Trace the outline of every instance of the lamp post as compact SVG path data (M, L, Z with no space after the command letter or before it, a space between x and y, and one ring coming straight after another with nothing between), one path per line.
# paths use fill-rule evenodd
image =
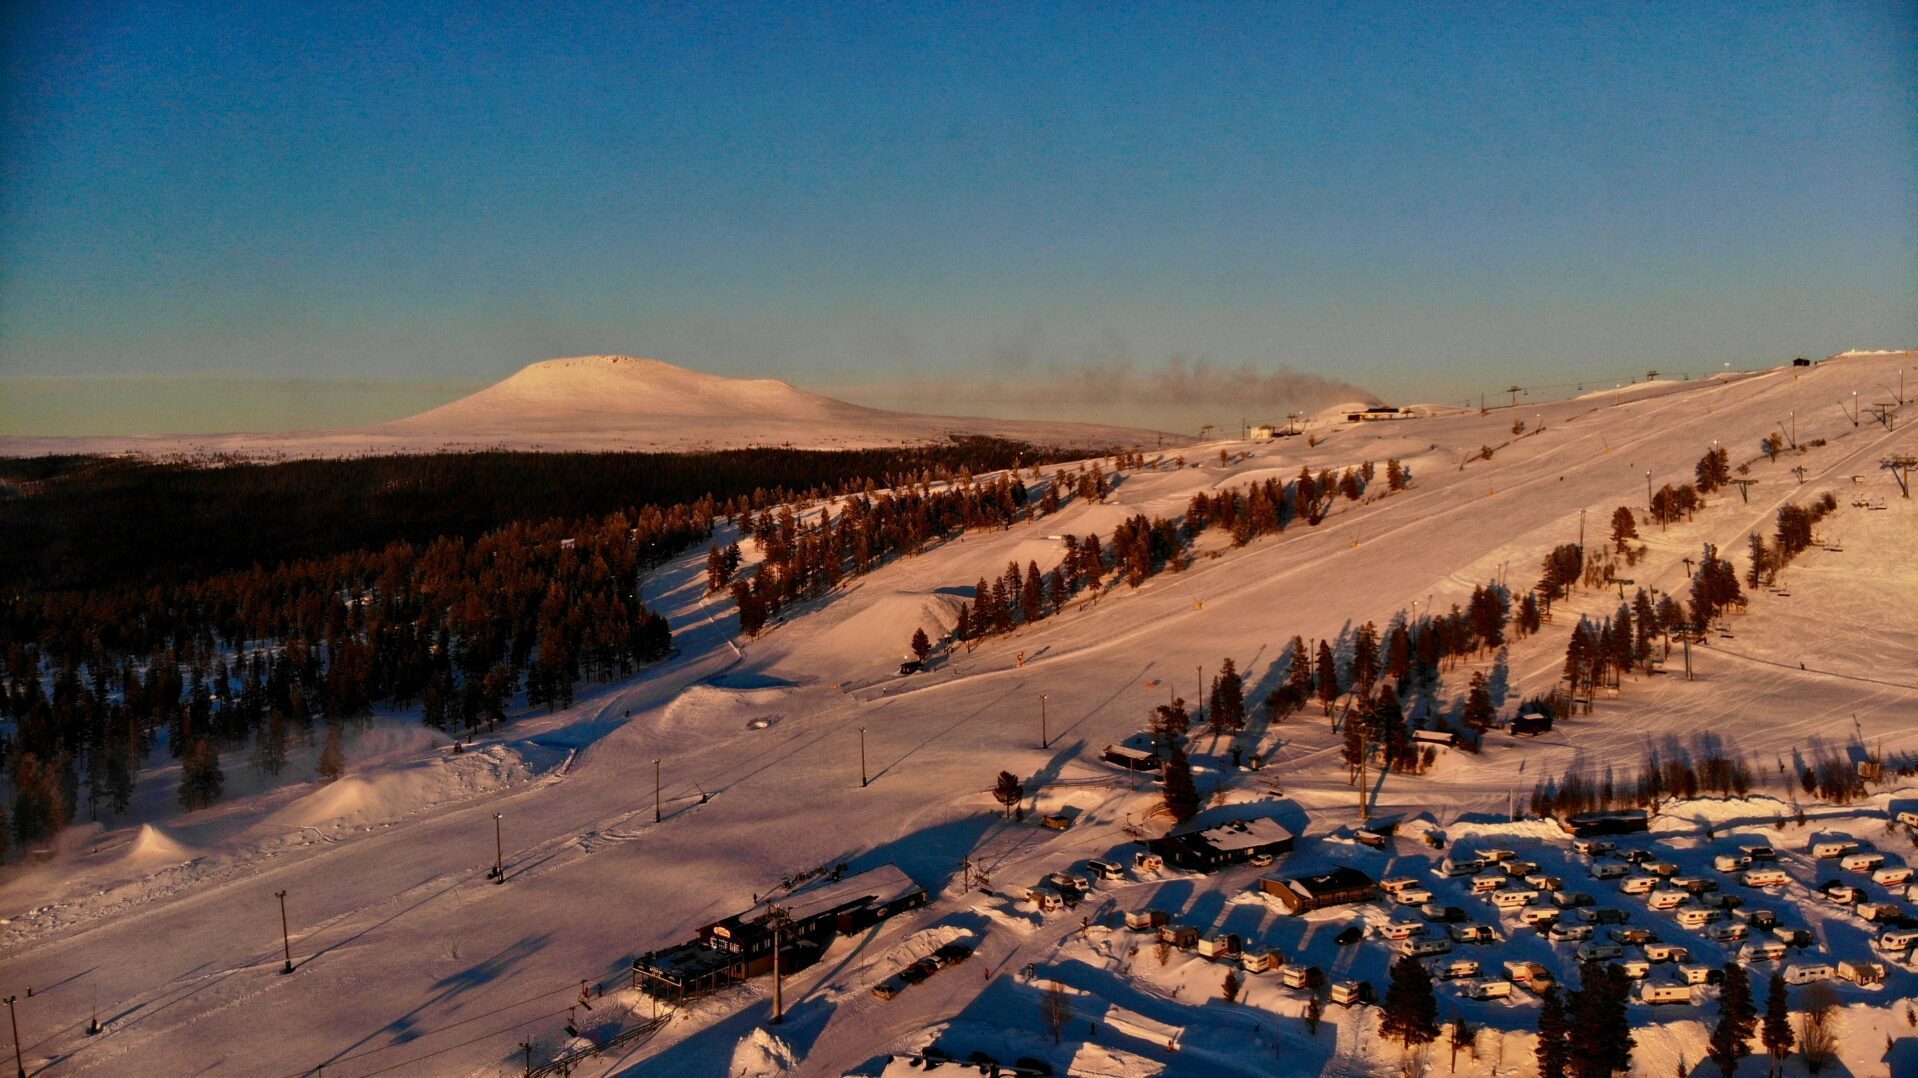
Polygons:
M655 768L655 824L662 821L660 769L660 759L655 757L654 762Z
M1049 749L1049 737L1047 729L1046 712L1046 704L1047 694L1041 693L1041 742L1042 750Z
M503 840L501 832L501 822L503 814L495 811L492 815L495 822L496 840L496 860L495 865L488 876L497 883L503 882Z
M17 1078L26 1078L23 1060L16 1008L16 996L10 994L3 999L8 1007L15 1049Z
M861 788L867 787L869 781L867 771L865 744L866 727L862 726L858 728L861 778Z
M287 894L286 890L280 890L275 893L279 900L282 917L284 962L281 974L292 974L294 968L290 955L290 935L285 902Z
M774 934L773 957L774 997L774 1012L771 1018L771 1024L780 1024L783 1020L783 1009L781 948L783 940L783 930L788 918L787 910L776 905L769 905L768 917L771 922Z

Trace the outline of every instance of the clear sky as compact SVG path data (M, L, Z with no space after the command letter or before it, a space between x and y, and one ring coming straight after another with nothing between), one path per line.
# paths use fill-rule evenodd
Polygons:
M990 5L436 4L6 4L0 126L0 394L15 396L0 423L24 426L22 377L84 376L102 411L45 421L65 430L112 427L113 388L173 375L406 383L393 414L417 410L420 385L477 385L549 355L618 352L907 404L973 380L1047 388L1119 363L1151 371L1171 358L1341 377L1391 397L1456 399L1513 382L1541 387L1645 370L1715 370L1846 349L1918 345L1918 3ZM175 422L204 429L248 429L248 396L210 391Z

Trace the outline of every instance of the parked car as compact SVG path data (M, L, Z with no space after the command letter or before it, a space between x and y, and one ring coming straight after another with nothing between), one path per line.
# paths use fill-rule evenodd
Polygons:
M1335 942L1343 947L1360 942L1363 936L1363 931L1360 925L1352 924L1341 930L1335 938Z
M875 984L871 991L874 996L883 1000L890 1000L896 997L903 987L899 981L890 978Z
M953 942L941 946L932 953L932 957L939 961L942 967L959 964L973 955L974 948L964 944Z
M922 983L933 975L938 969L937 965L925 959L921 959L902 969L897 975L898 979L908 985L914 985Z

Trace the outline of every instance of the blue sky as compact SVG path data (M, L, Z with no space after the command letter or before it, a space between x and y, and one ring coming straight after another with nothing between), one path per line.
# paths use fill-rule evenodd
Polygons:
M935 381L1044 379L1089 363L1160 364L1171 357L1326 373L1399 397L1457 398L1513 381L1544 386L1642 370L1756 366L1792 356L1918 342L1918 4L1351 5L361 5L9 5L0 136L0 376L230 375L479 384L546 356L615 351L874 397ZM239 424L214 394L203 404L209 429Z

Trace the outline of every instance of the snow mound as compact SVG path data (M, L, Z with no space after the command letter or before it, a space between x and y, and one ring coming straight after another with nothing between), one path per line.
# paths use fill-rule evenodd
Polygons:
M906 593L884 595L848 617L820 636L810 653L844 662L847 668L858 668L872 663L875 656L887 662L896 662L907 657L908 646L915 629L924 629L931 640L936 641L955 626L959 607L965 600L958 596L942 593Z
M313 827L336 824L370 826L389 823L444 804L459 802L525 781L559 760L559 751L532 746L495 745L452 756L436 756L407 766L376 770L341 778L295 800L268 818L267 824L278 827Z
M789 1073L797 1067L798 1059L789 1044L760 1027L740 1040L735 1049L730 1067L727 1072L733 1078L772 1078Z
M141 826L134 840L130 843L122 859L128 863L139 865L149 865L185 861L193 856L194 851L149 822Z

